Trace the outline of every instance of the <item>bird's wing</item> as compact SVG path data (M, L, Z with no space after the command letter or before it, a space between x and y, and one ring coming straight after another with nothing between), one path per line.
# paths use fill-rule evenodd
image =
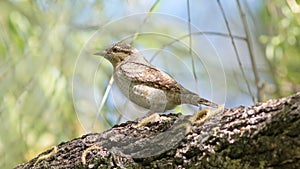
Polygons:
M120 65L120 68L123 73L128 77L130 81L135 82L144 83L150 86L157 88L159 88L171 91L175 91L184 92L186 89L183 87L177 82L169 75L166 73L155 68L150 65L145 64L141 63L132 62L128 62L125 64Z

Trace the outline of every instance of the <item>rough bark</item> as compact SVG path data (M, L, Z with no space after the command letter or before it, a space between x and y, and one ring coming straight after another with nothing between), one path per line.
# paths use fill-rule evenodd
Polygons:
M241 106L224 111L214 115L203 123L199 123L191 121L191 116L173 115L161 115L160 120L154 123L150 123L145 126L135 127L136 122L129 122L115 126L111 129L102 133L91 133L67 142L62 143L53 148L42 153L35 158L27 162L16 167L17 168L111 168L226 168L230 169L237 168L300 168L300 93L284 98L270 101L247 107Z

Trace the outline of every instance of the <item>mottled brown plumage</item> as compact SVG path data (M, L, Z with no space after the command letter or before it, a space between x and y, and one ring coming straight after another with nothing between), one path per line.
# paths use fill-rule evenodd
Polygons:
M112 63L114 70L114 78L118 87L125 96L138 105L148 109L152 112L163 112L167 110L172 109L176 106L182 104L191 104L197 106L201 104L208 106L214 107L218 107L218 105L200 97L200 96L186 89L172 78L171 76L160 70L156 68L147 61L138 51L138 50L123 42L119 42L114 44L105 50L105 51L95 54L103 56Z

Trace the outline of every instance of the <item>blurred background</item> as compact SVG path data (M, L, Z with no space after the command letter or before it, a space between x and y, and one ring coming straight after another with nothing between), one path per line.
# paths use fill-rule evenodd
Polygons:
M145 111L127 101L113 84L103 107L99 112L99 107L106 91L110 87L109 83L112 72L112 66L102 58L92 54L102 50L111 44L121 40L133 41L133 45L141 51L152 64L167 72L189 89L212 101L231 107L242 105L252 105L256 102L286 96L300 91L300 58L299 53L300 25L300 6L296 0L268 0L262 1L248 0L244 1L230 0L210 1L200 0L178 1L169 0L157 1L120 0L102 1L89 0L85 1L9 0L1 0L0 5L0 120L0 168L11 168L32 158L55 145L90 132L103 132L115 124L140 117ZM193 113L195 108L188 106L182 106L170 112Z

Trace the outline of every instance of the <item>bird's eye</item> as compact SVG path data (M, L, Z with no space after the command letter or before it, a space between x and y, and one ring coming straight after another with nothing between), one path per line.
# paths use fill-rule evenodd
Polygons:
M118 50L115 48L112 49L113 52L117 52Z

